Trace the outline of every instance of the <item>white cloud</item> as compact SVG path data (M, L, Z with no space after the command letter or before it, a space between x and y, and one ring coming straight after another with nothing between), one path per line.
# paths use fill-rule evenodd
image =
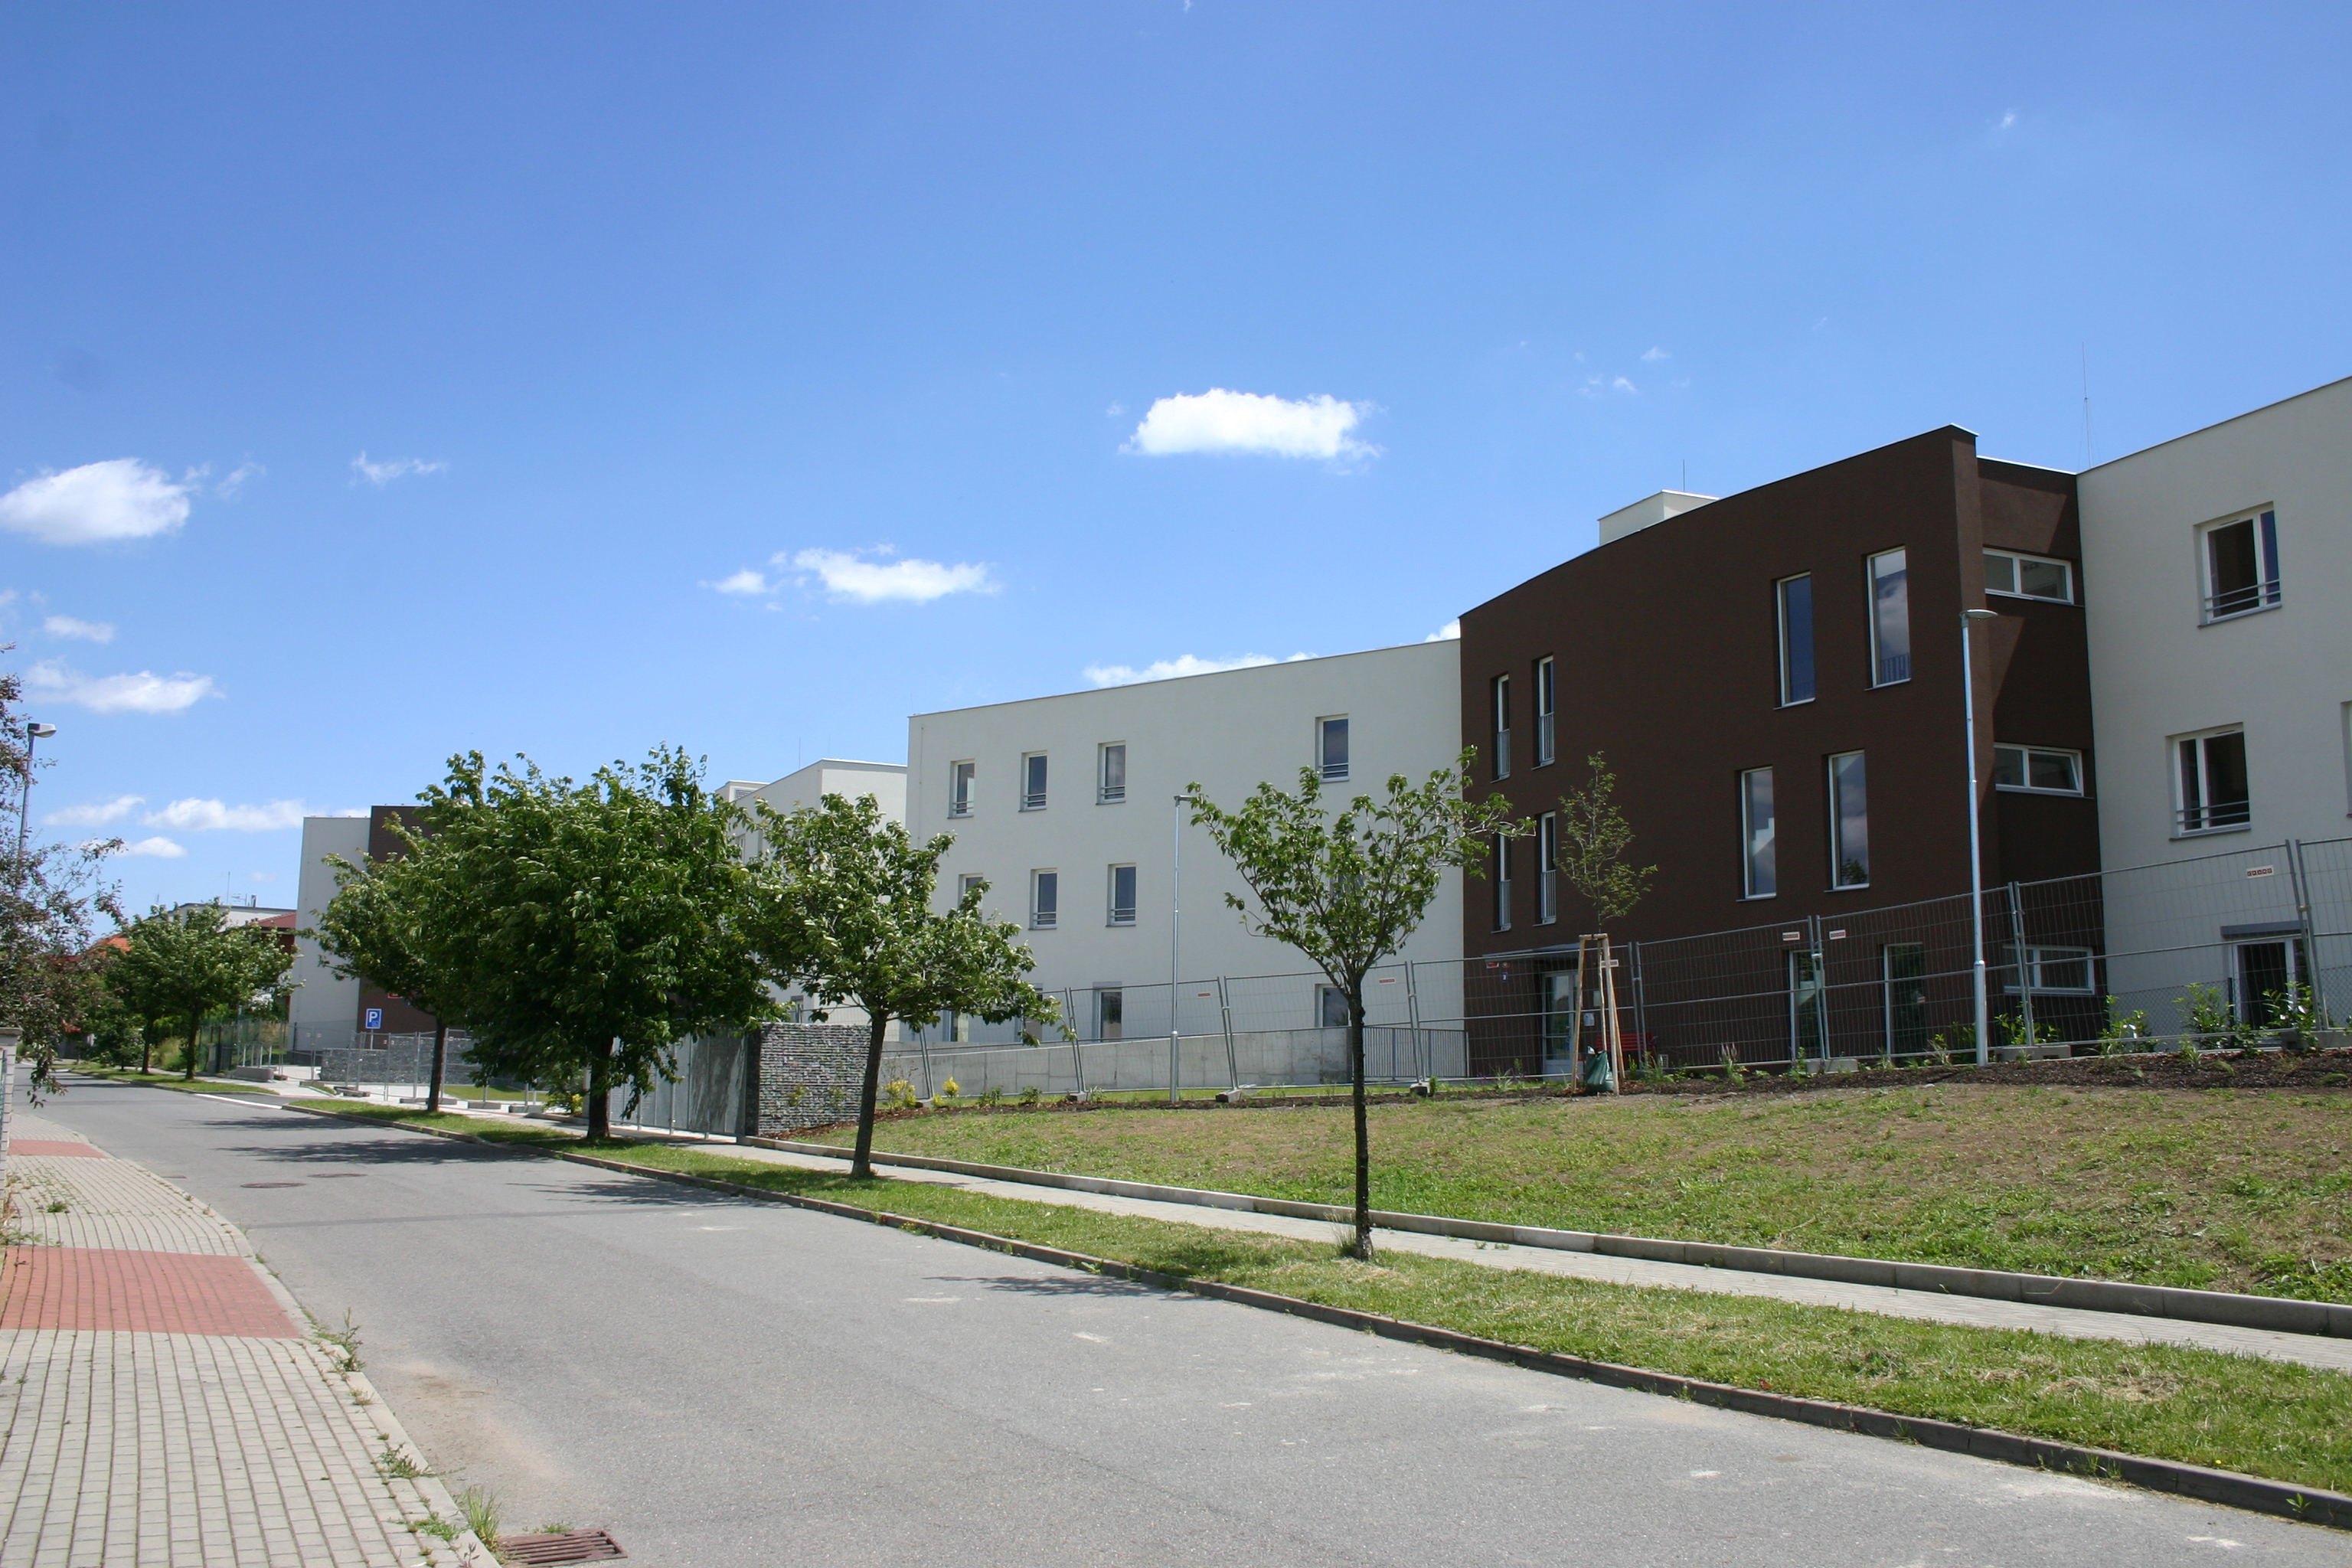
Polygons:
M2005 132L2012 128L2017 123L2018 116L2017 111L2011 110L2004 113L1997 127L1999 132Z
M1381 450L1350 436L1370 405L1343 402L1326 395L1298 401L1216 388L1206 393L1159 398L1151 405L1123 450L1150 457L1194 453L1253 453L1299 458L1366 459Z
M1664 361L1671 357L1670 353L1659 346L1653 346L1641 356L1642 360L1654 363Z
M1446 640L1457 640L1461 636L1461 622L1457 619L1448 623L1424 638L1424 642L1435 642Z
M218 799L187 798L174 801L142 819L144 826L170 827L183 831L213 831L270 832L299 827L307 810L299 800L278 800L261 805L226 805Z
M994 593L1000 589L984 564L959 563L952 565L914 558L887 561L864 561L856 553L814 549L792 554L788 564L803 572L814 574L834 598L864 604L899 600L923 604L959 592ZM778 555L773 564L785 565L785 556Z
M152 537L176 530L189 514L189 483L175 483L163 471L128 458L100 461L28 480L0 497L0 525L52 544L75 545Z
M382 462L372 462L364 450L351 461L354 475L379 488L406 475L427 475L442 471L448 466L443 460L426 460L410 458L391 459Z
M762 595L772 592L772 585L764 574L755 569L746 568L719 582L701 584L722 594L749 596Z
M117 853L124 856L165 858L184 858L187 852L184 847L165 837L158 836L125 844Z
M112 624L83 621L74 617L63 616L51 616L45 619L44 629L48 635L59 637L86 640L101 644L111 642L117 629Z
M1281 661L1254 652L1228 659L1202 659L1188 653L1172 659L1160 659L1140 668L1121 665L1087 667L1082 673L1096 687L1112 687L1273 665L1278 662L1294 662L1315 657L1303 651Z
M1638 394L1639 388L1626 377L1620 375L1612 380L1611 384L1612 390L1629 394Z
M232 499L249 479L266 477L268 469L257 462L247 461L242 463L221 480L215 488L215 494L221 499Z
M84 676L59 660L44 660L26 671L26 689L37 697L72 703L100 713L125 712L170 713L181 711L206 697L219 695L212 678L184 671L164 678L147 671L103 677Z
M134 795L124 795L109 801L86 803L65 807L45 816L44 825L100 827L127 816L138 806L144 804L145 797Z

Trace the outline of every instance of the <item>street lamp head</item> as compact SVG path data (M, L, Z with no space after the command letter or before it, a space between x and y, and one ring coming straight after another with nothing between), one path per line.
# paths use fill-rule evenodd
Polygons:
M41 722L32 722L27 725L28 738L37 739L47 738L58 733L56 725Z
M2000 618L1999 613L1989 609L1972 608L1962 610L1963 619L1970 622Z

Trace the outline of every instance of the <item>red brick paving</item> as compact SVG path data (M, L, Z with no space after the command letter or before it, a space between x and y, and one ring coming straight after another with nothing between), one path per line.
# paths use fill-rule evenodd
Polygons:
M11 1152L31 1155L108 1158L101 1151L83 1142L48 1140L16 1139L9 1143Z
M0 1268L0 1329L54 1329L300 1338L299 1331L244 1258L179 1253L46 1247L10 1247Z

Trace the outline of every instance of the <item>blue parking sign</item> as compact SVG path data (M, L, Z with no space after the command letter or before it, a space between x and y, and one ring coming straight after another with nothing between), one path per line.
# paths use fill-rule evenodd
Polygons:
M363 1009L363 1027L369 1031L382 1030L383 1011L380 1006Z

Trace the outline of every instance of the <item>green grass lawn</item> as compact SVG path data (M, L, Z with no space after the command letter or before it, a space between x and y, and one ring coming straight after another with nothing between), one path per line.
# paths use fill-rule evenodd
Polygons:
M2271 1089L2173 1090L1931 1085L1801 1095L1390 1102L1372 1109L1374 1206L1496 1221L2352 1301L2352 1095ZM1323 1202L1349 1202L1353 1162L1345 1107L1278 1107L1171 1112L1124 1109L1075 1112L1050 1108L914 1113L877 1128L877 1149Z
M2352 1376L2204 1351L2067 1340L2040 1334L1944 1325L1748 1298L1612 1285L1391 1252L1370 1266L1339 1258L1333 1247L964 1192L952 1187L846 1175L745 1159L720 1146L587 1142L559 1128L520 1128L391 1107L345 1107L341 1112L474 1132L494 1142L590 1152L631 1163L856 1205L1139 1265L1180 1277L1219 1280L1591 1359L2251 1473L2330 1489L2352 1489ZM1136 1118L1099 1118L1132 1127Z
M186 1079L177 1071L143 1074L136 1069L84 1065L78 1062L59 1063L59 1071L188 1092L216 1093L231 1090L272 1093L270 1086L247 1081L199 1077L192 1080Z

